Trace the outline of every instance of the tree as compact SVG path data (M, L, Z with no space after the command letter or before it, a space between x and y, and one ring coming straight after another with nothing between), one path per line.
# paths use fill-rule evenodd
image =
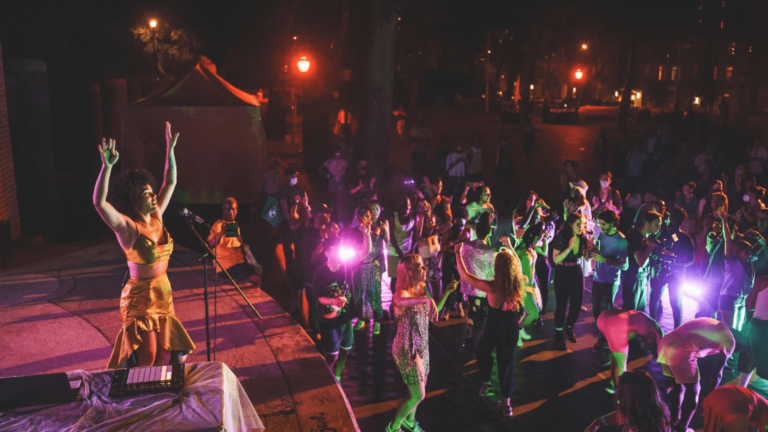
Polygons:
M388 173L388 144L391 120L395 70L394 63L397 32L397 3L393 0L369 0L368 5L368 16L370 28L370 34L368 42L368 48L363 65L364 69L364 83L363 94L365 99L362 108L359 138L365 147L366 156L373 172L377 175L387 177Z
M173 27L167 23L160 21L154 29L147 24L134 26L131 30L135 39L140 45L142 51L153 59L154 68L163 77L173 78L185 72L190 64L200 55L200 47L198 41L190 31Z

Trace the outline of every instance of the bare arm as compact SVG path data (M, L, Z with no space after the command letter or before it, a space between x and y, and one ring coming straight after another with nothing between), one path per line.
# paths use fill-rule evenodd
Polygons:
M546 256L548 253L548 246L549 248L548 242L546 239L542 239L542 245L540 246L534 246L534 251L535 249L536 253L542 256Z
M464 191L461 196L460 199L459 203L462 204L466 204L467 202L467 195L469 190L469 186L467 185L465 185L465 187Z
M212 250L219 244L222 238L225 234L223 227L223 221L216 221L212 227L207 240L209 246Z
M401 290L396 290L393 300L396 306L401 307L409 307L429 303L432 299L428 297L408 297L407 291Z
M158 198L158 210L157 214L158 218L162 220L162 216L167 208L169 204L177 183L177 173L175 155L174 150L179 136L179 132L172 136L170 123L166 121L166 135L167 153L164 174L164 180Z
M733 250L730 228L728 225L726 218L726 214L722 210L718 210L717 215L721 219L723 237L724 241L723 245L724 247L724 255L726 259L730 258L732 255L732 248Z
M587 428L584 432L593 432L599 430L603 426L620 426L624 424L624 422L618 410L613 412L605 415L594 420Z
M481 279L467 271L462 254L463 243L460 243L455 246L456 252L457 266L461 279L473 286L475 288L486 293L492 293L492 287L489 282Z
M414 230L414 235L416 239L421 239L422 237L424 225L425 217L422 213L422 209L420 208L418 213L416 217L416 220Z
M565 259L572 250L580 246L576 243L579 241L578 237L574 235L569 242L569 247L561 251L557 249L554 249L553 259L555 264L559 264L565 260Z
M438 311L442 311L443 308L450 294L458 288L459 282L453 279L446 287L444 292L442 296L437 303L437 307Z
M93 204L102 219L115 233L120 241L121 245L130 246L132 242L133 232L133 226L126 215L119 212L107 201L108 189L112 168L119 158L119 154L115 148L115 140L111 139L107 142L105 138L99 148L102 160L102 167L96 182L93 197Z

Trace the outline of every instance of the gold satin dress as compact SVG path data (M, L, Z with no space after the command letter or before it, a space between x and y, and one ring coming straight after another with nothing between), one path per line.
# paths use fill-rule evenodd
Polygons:
M173 353L180 352L183 356L189 353L196 347L174 312L171 286L167 274L151 278L130 278L123 288L120 300L120 310L122 321L122 327L117 336L112 354L109 360L108 369L126 367L129 359L133 353L142 343L140 332L156 331L159 346ZM153 265L159 262L168 260L173 250L173 240L163 225L163 234L164 244L157 243L139 231L138 237L134 245L124 252L128 262L144 265Z

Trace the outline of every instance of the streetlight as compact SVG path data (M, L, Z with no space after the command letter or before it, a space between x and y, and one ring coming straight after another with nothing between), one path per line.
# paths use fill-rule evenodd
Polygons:
M582 51L583 50L587 50L588 49L588 45L585 43L584 42L581 46Z
M307 58L306 56L301 56L300 60L297 63L298 68L300 72L304 73L308 72L308 71L310 67L310 62Z
M296 126L297 122L297 106L295 94L295 84L292 89L292 132L292 144L296 144L297 140ZM310 67L310 63L309 59L305 56L301 56L297 62L297 66L301 76L303 76L308 72ZM303 86L304 92L306 92L306 86ZM300 149L300 152L303 152L303 149ZM303 148L303 142L302 145Z
M155 67L158 71L159 59L157 48L157 32L156 28L158 24L157 19L151 19L149 22L150 30L152 34L153 44L153 54L155 62ZM158 75L157 80L159 81L160 77Z
M577 69L574 74L576 79L579 80L581 80L583 77L583 73L581 69Z

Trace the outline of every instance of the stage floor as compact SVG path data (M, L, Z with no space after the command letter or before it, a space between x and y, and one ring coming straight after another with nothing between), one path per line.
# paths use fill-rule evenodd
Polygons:
M583 300L589 311L582 312L575 328L578 344L567 343L568 351L553 351L553 326L554 296L551 292L543 330L531 332L532 339L516 352L516 389L512 399L514 418L508 419L502 416L496 406L497 398L484 398L477 395L481 383L474 353L461 347L463 320L457 318L431 325L430 352L431 368L427 385L427 397L418 408L417 419L426 431L504 431L581 432L597 417L612 411L612 396L605 391L610 375L609 367L598 367L595 353L590 350L599 335L589 305L590 292L586 291ZM391 357L391 345L396 332L395 323L389 321L382 323L380 336L372 336L370 325L355 335L355 343L342 378L342 386L352 406L361 431L383 431L392 418L400 399L406 396L407 390ZM634 343L630 345L629 369L640 368L650 372L660 386L665 381L659 366ZM684 306L684 321L693 318L698 309L697 303L686 296ZM673 324L668 299L665 295L662 327L669 332ZM737 384L737 375L733 359L723 377L722 384ZM751 388L758 390L765 396L768 391L768 381L753 377ZM709 363L704 359L699 362L702 375L708 374ZM700 428L703 420L697 415L691 426ZM494 387L500 393L494 367ZM391 295L385 293L385 304L387 308ZM587 290L591 289L591 281L587 278Z

